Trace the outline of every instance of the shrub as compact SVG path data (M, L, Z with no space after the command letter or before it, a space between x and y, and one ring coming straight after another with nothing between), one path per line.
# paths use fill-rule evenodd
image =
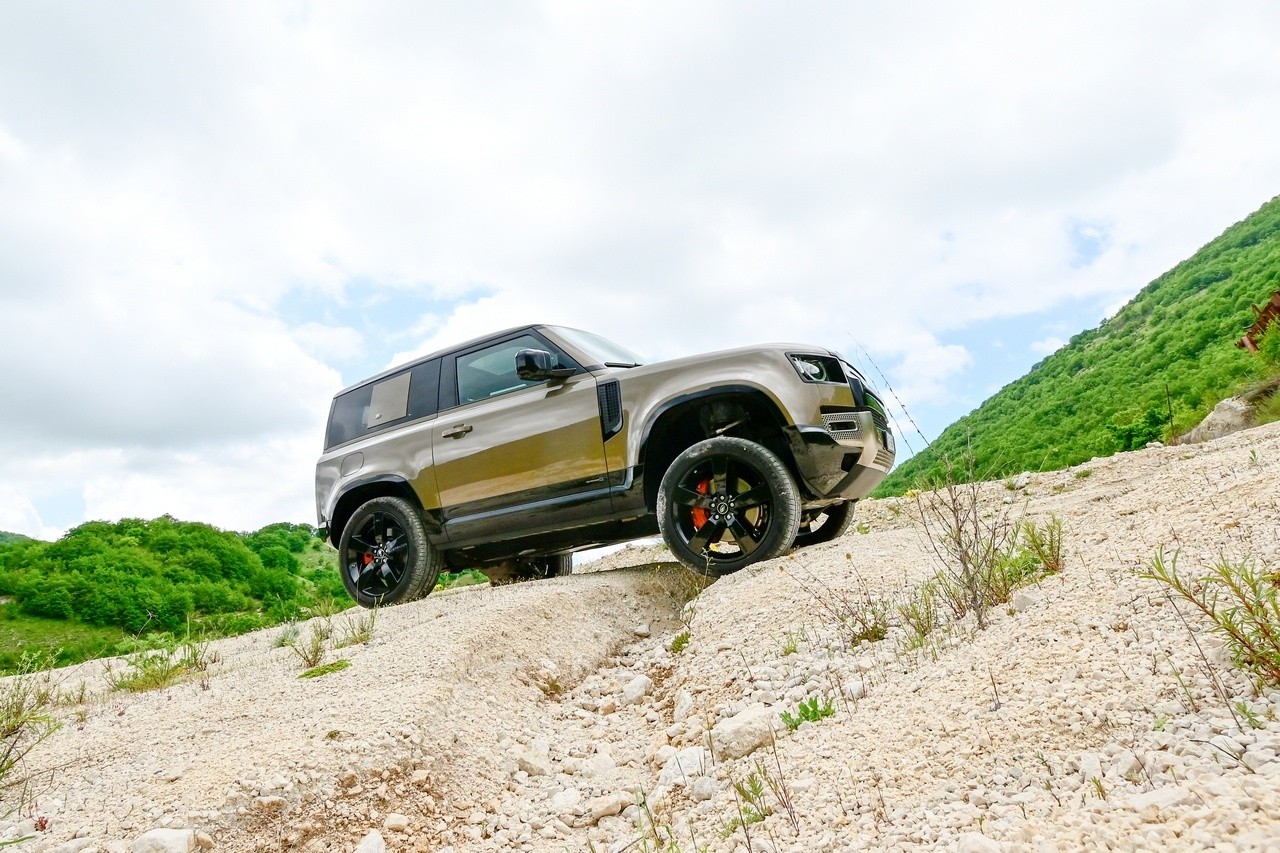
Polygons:
M1043 569L1049 573L1059 573L1062 569L1062 520L1055 515L1051 515L1049 520L1042 528L1033 522L1023 521L1020 525L1020 538L1023 548L1032 553Z
M916 498L928 543L942 569L938 576L937 591L957 619L972 612L980 628L985 627L987 609L998 600L999 594L992 584L999 584L1006 575L1016 542L1016 529L1010 518L1008 506L1000 502L992 513L985 512L980 492L982 486L970 476L968 482L958 482L953 468L948 464L946 479L934 490L920 495Z
M189 674L206 671L213 662L207 644L188 638L177 645L135 652L126 658L125 669L121 672L108 672L107 678L113 689L138 692L168 687Z
M1280 593L1274 576L1259 570L1251 558L1233 562L1222 556L1202 577L1188 578L1177 570L1178 551L1167 559L1162 548L1152 560L1149 569L1141 575L1167 586L1168 592L1189 603L1207 619L1212 630L1225 638L1227 648L1238 665L1272 685L1280 685Z
M1062 524L1055 516L1042 527L1025 520L1012 520L1010 505L1000 501L991 506L982 500L981 484L971 479L962 483L956 481L953 469L948 468L948 479L932 492L921 494L916 498L927 541L942 569L933 580L934 591L957 619L972 613L980 629L986 626L986 612L993 606L1008 602L1014 590L1062 568Z
M1273 321L1268 326L1257 342L1259 356L1272 368L1280 370L1280 322Z
M323 630L319 630L316 624L313 624L307 642L296 642L289 645L290 650L296 655L305 669L315 668L323 658L325 653L325 642L327 635Z
M48 712L54 700L53 691L48 688L47 682L41 684L40 673L47 669L49 661L39 656L28 655L23 658L16 676L0 682L0 792L25 780L13 777L30 751L56 731L59 725Z

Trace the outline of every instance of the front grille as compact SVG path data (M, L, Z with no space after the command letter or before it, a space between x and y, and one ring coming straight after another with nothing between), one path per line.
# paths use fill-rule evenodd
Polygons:
M825 413L821 415L824 427L836 440L847 439L855 439L861 436L861 430L857 420L852 417L852 413Z
M867 407L871 412L875 423L878 428L883 431L888 431L889 428L885 408L882 401L874 394L869 391L865 391L865 398Z

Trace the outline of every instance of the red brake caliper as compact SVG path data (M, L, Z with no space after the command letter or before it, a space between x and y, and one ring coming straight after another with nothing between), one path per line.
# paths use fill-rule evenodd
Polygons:
M697 507L692 507L690 511L691 518L695 531L699 529L706 524L709 518L709 513L705 508ZM696 488L697 493L704 495L709 494L710 483L710 479L700 482Z

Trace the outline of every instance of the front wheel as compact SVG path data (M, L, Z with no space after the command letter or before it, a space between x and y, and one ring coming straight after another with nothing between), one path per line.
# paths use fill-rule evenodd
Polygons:
M716 437L697 443L678 455L662 478L657 499L657 516L664 540L677 559L697 572L714 578L781 555L791 546L800 524L800 503L798 491L790 474L777 456L759 444L735 437Z
M339 545L339 564L344 586L355 601L365 607L387 606L415 600L428 594L436 584L441 566L440 556L428 542L421 519L412 504L402 498L380 497L363 503L351 517L344 528Z

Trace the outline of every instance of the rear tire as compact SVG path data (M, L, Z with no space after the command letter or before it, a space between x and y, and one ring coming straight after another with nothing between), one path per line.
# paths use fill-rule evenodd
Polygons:
M789 472L777 456L761 445L737 437L716 437L697 443L678 455L662 478L657 498L657 515L663 538L677 559L696 572L715 578L752 564L780 556L790 547L800 524L800 503L798 490Z
M573 573L573 565L572 554L559 554L536 559L535 564L544 571L543 577L548 578L566 576Z
M832 541L841 536L848 530L853 517L854 501L847 501L824 508L814 518L802 523L792 546L798 548Z
M404 498L382 497L370 500L360 506L347 522L339 542L339 567L344 585L351 596L359 605L368 608L398 604L418 599L430 593L436 584L442 563L439 553L428 542L424 527L415 507Z

